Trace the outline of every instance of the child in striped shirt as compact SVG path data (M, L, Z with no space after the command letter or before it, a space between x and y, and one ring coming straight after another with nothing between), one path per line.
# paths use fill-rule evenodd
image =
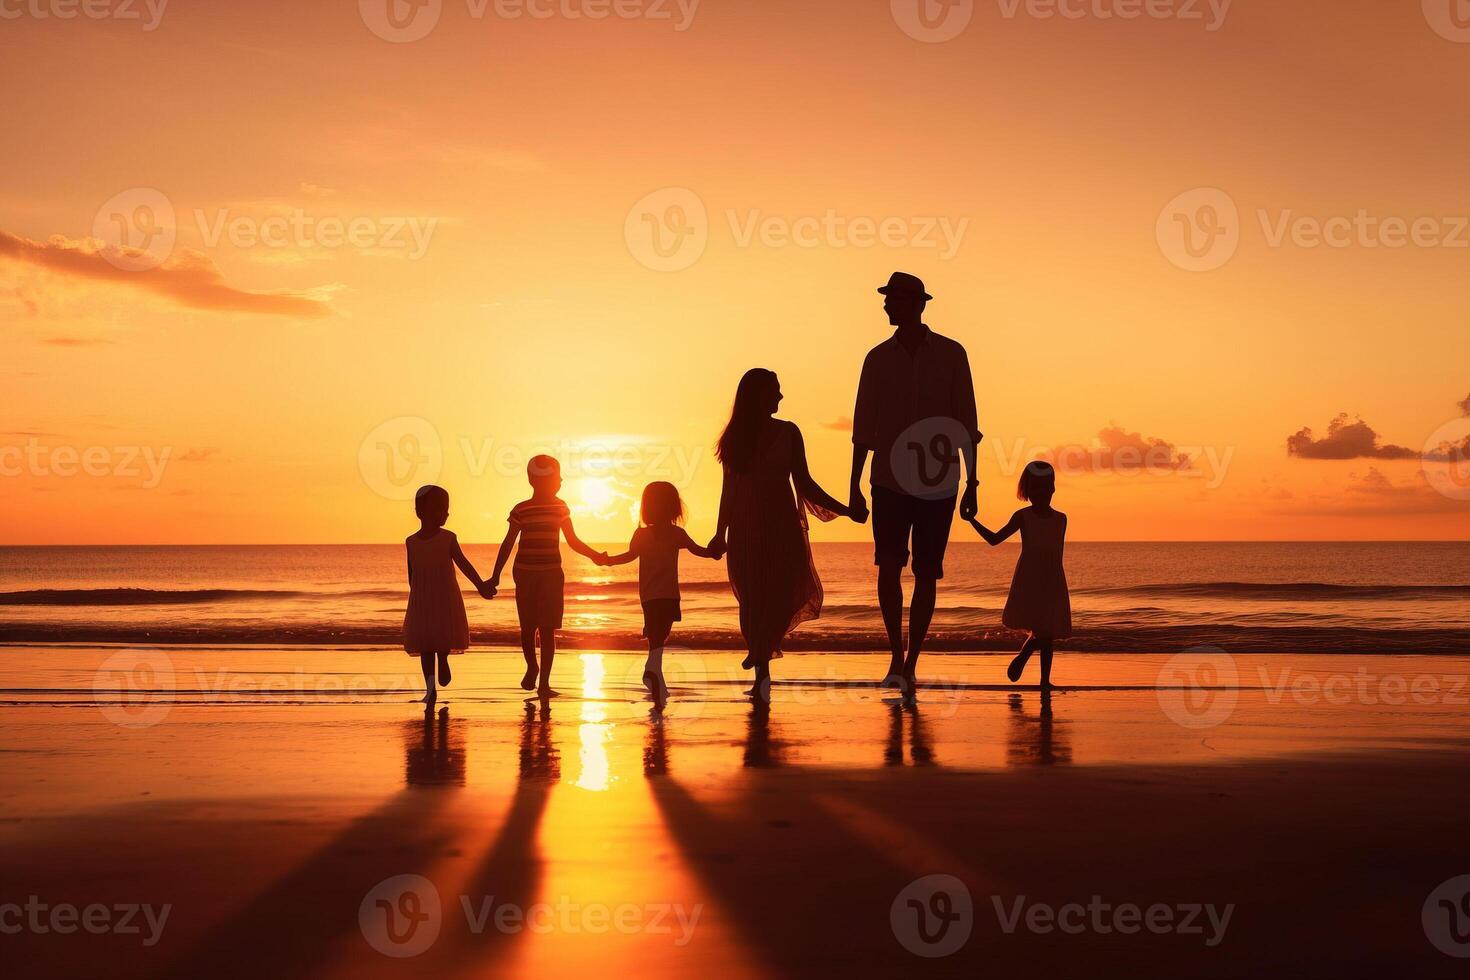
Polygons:
M515 560L512 571L523 652L528 667L520 685L526 690L535 689L542 698L557 695L550 687L550 675L555 653L555 633L562 625L565 581L561 563L560 542L564 534L571 550L600 563L608 554L595 551L577 538L567 505L556 496L562 484L559 462L551 456L539 455L530 460L527 472L534 496L514 506L509 516L509 529L500 549L488 585L491 596L496 593L504 566L515 549ZM535 652L539 633L541 652L539 665Z

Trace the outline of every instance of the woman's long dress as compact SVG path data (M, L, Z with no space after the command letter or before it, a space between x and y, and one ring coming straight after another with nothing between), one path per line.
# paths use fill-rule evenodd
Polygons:
M820 617L824 593L812 558L806 515L808 511L827 522L836 516L793 491L793 471L801 438L795 424L778 420L763 430L750 466L743 472L727 470L726 513L728 524L728 576L740 609L740 626L753 662L764 663L780 657L784 638L801 623Z

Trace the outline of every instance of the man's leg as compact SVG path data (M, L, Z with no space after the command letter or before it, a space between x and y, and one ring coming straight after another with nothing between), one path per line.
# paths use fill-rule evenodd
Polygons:
M905 676L911 685L914 684L918 659L935 609L937 592L937 580L929 577L916 577L910 608L908 654L903 666Z
M885 686L891 686L903 675L904 661L903 624L903 596L901 580L902 566L887 565L879 568L877 589L880 608L888 637L891 654L891 661L883 682Z

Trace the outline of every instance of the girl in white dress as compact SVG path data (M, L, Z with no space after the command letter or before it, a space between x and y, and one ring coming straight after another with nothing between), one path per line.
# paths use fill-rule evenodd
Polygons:
M1018 484L1017 497L1031 505L1015 512L1008 523L998 531L991 531L970 517L971 526L993 547L1020 531L1023 545L1002 619L1004 626L1032 633L1010 665L1006 674L1013 683L1018 680L1033 652L1041 652L1041 688L1050 688L1054 641L1072 635L1070 598L1062 560L1068 517L1050 506L1055 492L1055 470L1048 462L1034 461L1025 467Z
M415 510L421 522L421 528L405 540L410 591L404 623L404 648L406 653L420 658L427 693L423 701L431 704L437 697L435 672L436 660L438 685L448 686L452 678L447 656L464 653L470 642L467 617L455 569L456 564L482 595L486 595L486 585L463 553L454 533L444 529L449 510L448 492L438 486L425 486L416 493Z

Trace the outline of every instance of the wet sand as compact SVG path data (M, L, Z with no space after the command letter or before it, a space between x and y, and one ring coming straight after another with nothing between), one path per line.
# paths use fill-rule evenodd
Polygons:
M559 658L556 681L564 696L543 706L514 688L519 656L488 652L455 659L458 678L430 712L412 702L418 667L404 655L373 651L1 648L0 661L0 904L34 905L18 934L0 934L0 955L17 976L476 976L588 974L803 976L973 975L999 969L1009 976L1453 976L1466 966L1432 946L1420 913L1437 885L1470 870L1464 839L1470 718L1463 686L1470 660L1440 657L1236 657L1194 691L1158 687L1168 657L1116 655L1059 658L1055 694L1006 684L1000 656L933 657L925 666L935 685L910 705L866 683L874 657L795 655L780 663L769 711L742 700L733 656L670 655L674 701L661 716L641 697L639 657L579 652ZM61 932L67 906L169 908L161 930L137 913L138 934Z

